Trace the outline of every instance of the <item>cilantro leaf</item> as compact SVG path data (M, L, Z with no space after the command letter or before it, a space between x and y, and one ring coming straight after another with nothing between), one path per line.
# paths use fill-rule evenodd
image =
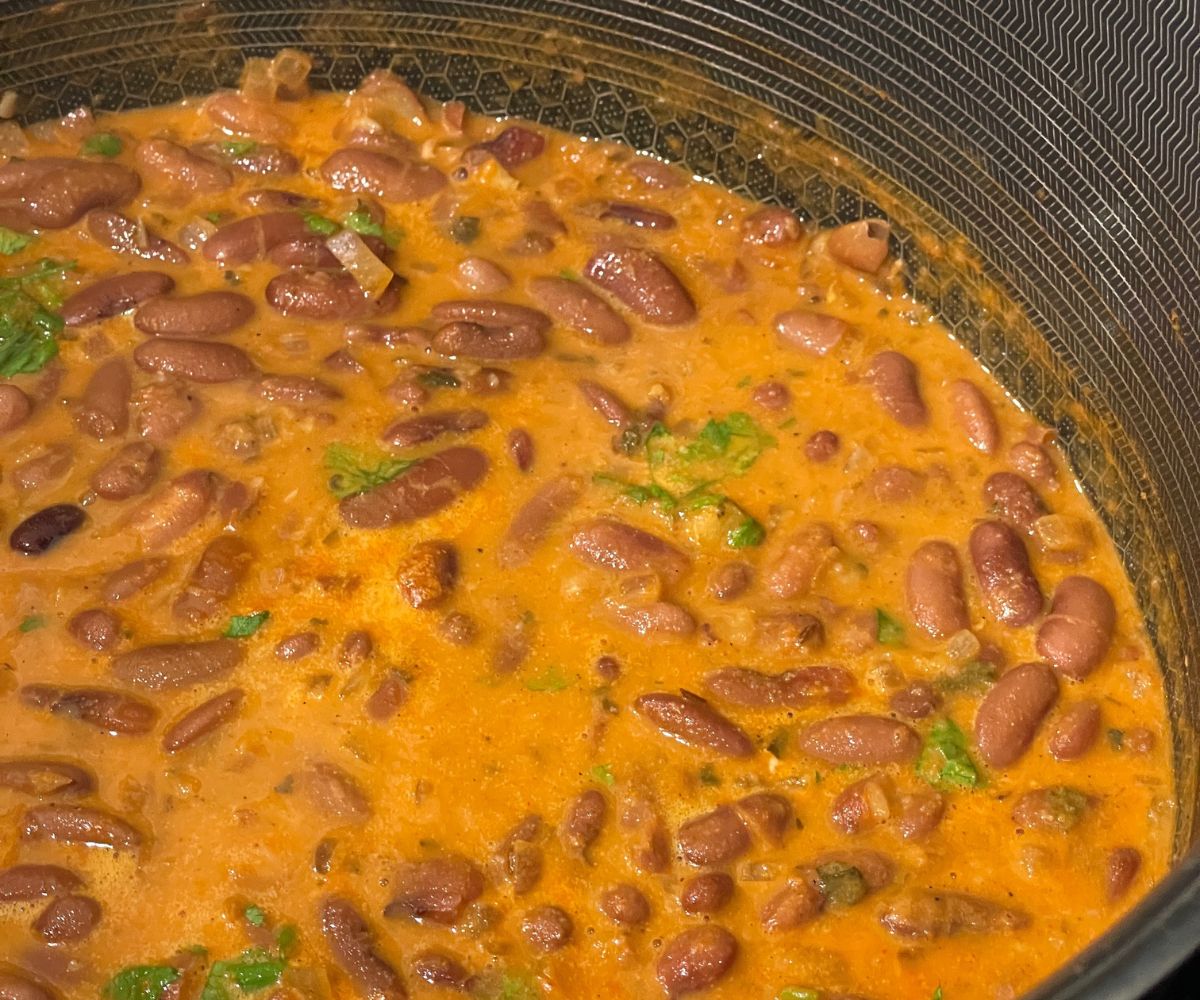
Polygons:
M766 748L776 759L782 759L787 749L790 739L790 732L788 728L784 727L779 727L772 734Z
M223 635L228 638L245 638L253 635L263 626L270 616L270 611L263 610L249 614L232 616Z
M81 152L85 155L98 155L110 158L119 155L123 148L123 142L119 137L111 133L95 133L82 143Z
M933 684L942 695L959 694L981 694L996 678L996 666L988 660L975 660L969 662L956 672L938 677Z
M21 233L0 225L0 254L11 256L27 248L36 239L32 235Z
M710 763L704 765L699 769L698 776L701 785L708 787L719 787L721 783L719 775L714 766Z
M732 548L737 549L760 546L765 541L766 533L762 524L752 517L743 513L745 517L740 523L729 531L727 535L727 544Z
M775 1000L820 1000L820 994L814 990L797 986L787 986L780 990Z
M243 912L245 918L252 926L259 927L265 926L266 918L266 912L260 907L254 904L251 904L246 906Z
M477 1000L537 1000L538 994L528 977L524 975L508 972L504 973L486 973L478 978L472 990L472 996Z
M264 989L277 983L287 965L286 959L274 956L262 949L247 949L237 959L215 962L212 966L200 995L200 1000L229 1000L231 986L247 993Z
M947 718L935 722L926 739L925 745L915 765L917 774L932 785L942 788L975 788L985 784L985 780L966 749L966 739L961 729L951 720Z
M413 460L395 459L386 456L374 459L362 453L356 452L343 444L330 444L325 453L323 466L330 475L328 485L331 492L340 500L380 486L396 478L415 464Z
M63 320L55 311L63 302L63 280L65 272L74 268L74 261L63 262L44 258L22 273L0 279L0 377L8 378L14 375L39 371L58 354L56 335L64 328Z
M882 609L876 608L877 638L879 643L887 645L898 645L903 644L905 637L905 629L901 623Z
M253 140L244 139L226 141L221 143L221 149L224 154L231 158L236 158L244 156L254 152L257 148L257 142Z
M340 228L336 222L321 215L316 213L303 213L302 217L305 224L309 231L319 235L326 236L332 235L337 232Z
M34 614L25 617L20 623L18 628L21 633L28 633L44 627L46 624L46 620L43 615Z
M461 385L456 375L446 369L430 368L417 375L417 381L428 388L457 388Z
M179 970L171 966L142 965L129 967L117 973L104 988L103 995L108 1000L159 1000L164 990L179 979L181 975Z
M572 681L562 673L558 667L553 665L547 667L539 674L526 680L525 686L529 691L543 693L559 693L572 685Z
M450 238L458 244L470 244L479 237L481 228L481 221L479 217L473 216L459 216L451 221L448 230Z
M608 787L612 787L615 783L615 776L611 765L607 764L601 764L593 766L590 770L589 773L593 780Z
M938 985L933 992L930 1000L943 1000L943 993L942 986Z

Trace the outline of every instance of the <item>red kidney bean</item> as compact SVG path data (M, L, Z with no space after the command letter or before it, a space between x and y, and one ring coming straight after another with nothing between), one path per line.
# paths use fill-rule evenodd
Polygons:
M619 626L639 636L668 638L689 635L695 631L696 623L692 615L679 605L669 601L658 601L641 604L633 604L612 600L605 602L605 606Z
M236 641L229 638L194 642L177 642L146 646L113 657L111 668L114 675L123 682L152 691L174 690L207 683L226 677L234 671L244 657L244 647Z
M890 781L885 776L876 774L850 784L837 795L831 807L831 822L844 833L851 835L871 829L888 820L892 814L891 801L894 791Z
M607 422L614 427L623 428L634 423L634 413L614 391L605 386L590 380L579 380L576 384L588 405Z
M13 471L13 482L21 492L32 492L40 490L55 481L64 478L71 470L74 460L74 453L66 444L51 444L35 456L18 464Z
M1000 521L986 521L976 525L970 536L969 548L977 579L990 614L1000 622L1015 627L1028 625L1041 615L1044 597L1030 566L1028 554L1022 541L1012 528Z
M522 472L529 472L532 468L535 457L535 447L533 439L527 430L520 428L515 428L509 432L506 438L506 448L518 470Z
M150 558L132 562L113 571L106 576L101 587L101 592L105 600L114 603L129 599L159 578L168 569L168 561L161 558Z
M183 536L207 516L212 509L216 496L218 481L217 474L207 470L193 470L176 477L141 503L130 515L129 526L151 548L161 548Z
M397 570L397 582L402 596L413 609L433 609L443 604L449 599L458 577L459 567L457 551L451 542L431 540L417 543L402 559Z
M493 294L507 289L511 284L511 279L507 272L497 264L485 258L472 256L465 259L458 264L455 270L459 282L465 290L475 294Z
M782 932L796 929L816 918L824 907L825 896L806 878L793 878L780 890L768 899L761 909L760 917L764 930L768 933Z
M729 875L719 872L710 872L693 877L683 885L680 895L680 907L687 914L713 914L724 908L732 898L734 890L734 881Z
M265 143L256 143L250 150L228 154L224 145L213 143L205 143L192 148L199 154L218 161L223 159L238 171L255 176L288 176L298 172L301 163L294 155L281 147Z
M69 296L62 305L61 315L66 325L73 327L82 326L129 311L141 302L169 292L174 288L175 282L169 275L154 271L132 271L98 280Z
M0 385L0 434L16 429L28 419L32 412L33 406L28 396L17 386L6 383Z
M117 206L133 198L142 184L136 172L120 164L66 160L32 178L21 190L21 207L26 218L36 228L59 229L72 225L92 209Z
M246 542L235 535L222 534L207 545L172 606L173 615L193 625L199 624L222 612L224 604L232 595L254 561L255 553Z
M158 713L154 706L139 698L117 691L98 688L64 688L41 684L23 686L20 693L23 704L47 710L53 714L76 719L111 735L143 735L152 730L157 721Z
M328 184L335 190L370 194L386 202L405 203L426 199L441 190L446 185L446 177L433 165L414 159L403 159L380 152L359 148L345 148L336 151L322 164L321 173Z
M582 561L591 565L616 572L654 572L671 581L677 580L687 572L691 564L689 557L665 539L611 518L598 518L584 523L575 530L569 544L570 550Z
M1156 737L1153 731L1144 727L1133 727L1125 731L1124 746L1131 753L1141 755L1148 754L1154 747L1156 743Z
M117 253L167 264L182 265L189 263L190 257L183 249L124 215L114 211L99 209L88 212L85 222L90 235L100 244Z
M971 380L959 379L949 385L949 399L954 416L970 444L984 454L993 454L1000 445L1000 431L992 406L984 394Z
M739 813L729 805L723 805L712 811L684 822L678 831L678 843L679 851L685 861L698 867L723 864L740 856L750 849L751 839L748 827Z
M338 258L327 246L323 237L314 234L277 243L270 247L265 256L278 267L322 270L329 269L340 269L343 265ZM375 236L361 236L362 241L374 255L382 260L388 256L390 250L385 241Z
M1048 614L1039 627L1036 643L1037 651L1064 675L1076 680L1083 680L1103 661L1111 645L1116 622L1116 610L1111 596L1103 585L1085 576L1072 576L1063 580L1055 590Z
M96 788L95 776L82 767L65 762L32 758L0 760L0 787L39 797L57 796L76 797L88 795Z
M784 836L793 826L794 815L791 802L781 795L770 793L754 793L738 800L734 805L758 836L777 846L782 843Z
M798 309L777 314L773 322L779 341L784 346L798 349L813 356L825 357L841 342L849 327L842 319Z
M598 790L590 789L582 793L569 803L559 827L559 837L565 849L570 853L580 858L586 858L588 850L602 831L607 811L607 803L604 797Z
M163 382L152 382L143 386L134 393L133 400L138 434L150 441L159 444L169 441L193 420L200 413L200 400L181 379L171 379Z
M453 957L438 952L426 951L415 956L412 963L412 971L415 976L431 986L454 990L464 993L470 992L473 978L465 966Z
M377 300L367 297L351 273L316 270L292 270L273 277L266 287L266 298L269 305L282 315L312 319L345 321L369 318L389 310L395 305L402 283L401 279L395 279Z
M247 97L236 91L221 91L207 98L202 107L204 114L217 126L227 131L273 141L284 141L292 135L293 127L286 117L276 112L269 103Z
M339 662L343 667L348 668L356 666L370 657L374 650L374 640L368 631L360 629L347 633L340 646L338 656Z
M990 513L1027 535L1032 534L1034 522L1047 513L1047 508L1029 483L1016 474L1000 471L988 477L983 486L984 499Z
M353 903L343 897L327 897L321 904L319 916L323 937L337 965L364 995L374 1000L402 1000L409 995L398 972L380 953L374 932L366 919Z
M1012 446L1008 455L1009 461L1018 472L1027 479L1044 487L1053 488L1057 485L1057 472L1055 464L1048 451L1040 445L1030 442L1018 442Z
M802 707L815 701L836 705L847 700L854 688L854 676L848 671L838 666L813 666L793 669L777 674L771 674L747 668L733 667L711 672L704 677L705 687L720 698L740 706L756 708L781 706Z
M574 928L573 922L568 914L557 906L546 905L533 908L523 916L521 922L521 933L529 947L536 953L546 954L559 950L567 945L573 936Z
M783 612L758 613L754 619L755 641L758 646L771 651L804 650L818 648L824 643L824 629L820 620L811 614L787 611Z
M919 840L933 832L942 820L945 808L945 802L942 796L935 792L906 794L900 797L900 808L897 820L897 829L905 840Z
M313 236L301 213L292 209L255 215L229 222L221 226L208 238L203 247L203 255L206 259L229 266L237 266L264 259L272 249L283 244L306 239Z
M624 343L629 340L631 333L627 323L608 303L577 281L565 278L539 277L531 280L529 284L530 293L538 304L561 323L590 340L606 346Z
M622 805L621 826L631 832L633 839L629 846L629 859L637 870L646 873L661 873L667 870L670 864L670 850L667 832L661 819L654 807L647 799L636 796L626 800Z
M1037 788L1021 793L1012 809L1012 818L1019 828L1026 830L1042 830L1066 834L1075 827L1095 801L1093 797L1077 789L1066 786L1054 786L1045 788Z
M692 297L675 273L653 252L631 247L614 247L601 250L588 261L584 274L590 281L619 300L634 313L649 323L664 326L678 326L695 319L696 308Z
M504 838L493 856L493 870L497 871L501 880L511 885L515 895L523 895L533 890L541 879L544 861L543 851L539 843L543 828L541 816L533 814L524 817Z
M325 761L316 761L307 768L301 778L301 788L308 799L317 810L335 820L353 823L363 823L370 817L372 810L368 799L354 779L341 766Z
M649 920L651 913L649 901L641 890L631 883L622 883L605 889L599 898L598 907L603 914L614 923L624 927L635 927L643 925Z
M482 142L471 148L483 150L492 155L503 168L511 170L540 156L545 148L545 138L539 133L522 126L508 126L492 139Z
M686 693L676 695L656 692L640 696L634 703L635 712L650 722L664 735L693 748L706 749L725 756L738 757L750 757L754 751L752 742L743 730L699 697Z
M1096 701L1089 699L1078 702L1071 706L1058 717L1048 741L1048 747L1051 755L1057 761L1066 761L1079 759L1093 746L1100 730L1101 716L1100 706Z
M44 554L82 526L87 518L83 509L72 504L57 504L43 509L28 517L17 525L10 534L9 544L12 550L27 556Z
M775 381L769 381L760 384L753 389L750 395L753 402L767 410L780 411L787 409L792 400L791 392L783 383Z
M407 677L399 671L392 670L386 675L366 701L364 707L367 716L377 722L385 722L395 717L408 700L410 686Z
M735 600L744 595L753 581L753 569L748 563L738 562L730 562L717 567L708 579L707 592L716 600L727 602Z
M838 262L861 271L876 272L888 257L888 239L890 235L890 224L884 219L864 219L837 227L830 231L826 245L827 252Z
M921 750L921 740L915 731L905 724L887 717L863 714L827 718L807 727L800 737L800 747L810 755L834 764L876 764L912 762Z
M441 326L431 342L435 351L447 358L464 358L478 361L519 360L538 356L545 349L545 339L542 334L528 327L503 328L495 327L485 327L471 322L452 322Z
M546 333L551 325L550 318L544 313L532 308L498 300L480 299L476 300L450 300L437 303L431 308L431 317L441 323L461 322L475 324L483 327L531 331L540 334Z
M100 809L55 803L47 803L30 807L24 814L20 829L22 839L28 841L48 840L116 850L135 849L141 845L143 838L141 833L123 819Z
M95 899L81 895L66 895L55 900L40 913L33 923L33 930L44 940L52 944L73 943L82 940L92 933L101 918L101 906Z
M246 192L241 196L241 200L247 207L258 210L281 211L286 209L311 210L319 207L319 203L313 199L305 197L297 193L279 189L259 189Z
M134 351L134 362L144 371L178 376L202 383L220 383L249 378L259 373L255 364L241 348L231 344L185 339L154 338L139 345Z
M128 364L123 358L114 358L101 365L91 376L73 416L75 424L81 432L102 441L109 437L122 435L128 427L132 379Z
M123 446L117 453L94 472L90 480L93 491L103 498L111 500L121 500L142 494L149 488L157 477L161 463L159 454L153 446L145 442L135 442Z
M518 509L497 549L497 560L503 568L512 568L527 563L539 545L577 502L581 494L581 485L575 477L563 476L548 481L527 501Z
M667 212L634 203L610 202L602 208L599 218L603 220L616 220L636 228L644 228L664 231L674 229L677 224L676 219Z
M756 245L779 246L796 243L802 235L802 227L800 222L790 210L776 206L765 206L750 213L743 221L741 228L743 242Z
M384 910L385 917L394 918L408 918L419 922L430 921L447 925L456 923L466 906L478 898L484 890L484 876L473 863L461 856L447 855L440 857L402 864L398 869L395 880L396 893Z
M739 950L736 938L727 930L714 924L705 924L684 931L667 942L657 962L656 977L668 996L672 998L705 990L726 976L735 962Z
M278 402L301 406L331 402L344 398L342 392L336 387L318 379L295 375L268 375L261 378L255 387L256 395L269 402Z
M926 541L915 551L908 564L906 579L906 590L909 613L915 625L933 639L944 639L970 626L970 620L964 594L961 567L956 549L949 543L941 541Z
M908 502L916 498L924 489L926 477L921 473L907 467L896 465L886 465L874 470L865 481L865 487L878 503L888 506Z
M319 648L320 642L317 633L311 631L290 635L279 641L274 650L275 657L286 662L298 661L310 655Z
M975 738L981 757L993 767L1007 767L1019 759L1030 745L1043 720L1058 699L1059 683L1052 669L1042 663L1027 663L1009 670L996 681L981 701L975 717Z
M903 426L916 429L925 426L928 421L928 411L920 392L918 369L911 359L899 352L885 351L873 356L864 372L864 377L872 386L877 402L886 413Z
M381 440L395 448L407 448L426 443L451 434L464 434L486 426L489 421L487 413L478 409L444 411L403 419L391 425L382 433Z
M1133 847L1125 846L1111 849L1106 857L1105 886L1107 898L1112 903L1126 894L1135 880L1141 867L1142 861L1141 851Z
M656 160L644 155L639 155L629 164L628 172L648 187L659 189L668 189L682 186L684 181L678 170L674 167L664 162Z
M917 680L894 692L889 698L889 707L897 714L909 719L916 720L926 718L939 706L941 699L931 684L922 680Z
M55 994L50 990L22 974L15 971L7 971L0 969L0 1000L56 1000Z
M54 896L60 896L77 891L84 886L83 879L73 871L59 866L44 864L20 864L0 870L0 902L28 902Z
M134 152L134 157L142 173L159 185L177 193L195 196L216 194L230 187L233 181L232 175L228 169L166 139L151 139L139 143Z
M209 291L187 296L175 297L161 296L145 303L135 312L134 325L141 331L149 335L175 339L205 339L224 335L245 324L254 314L254 304L246 296L230 291Z
M488 459L483 452L471 447L453 447L437 453L419 461L401 476L371 490L342 500L339 507L343 521L356 528L381 528L426 517L442 509L476 486L482 480L488 469Z
M244 700L244 691L235 688L212 697L186 713L168 728L162 738L162 748L169 753L175 753L188 748L229 721L235 716Z
M916 891L903 893L889 901L880 917L880 923L892 936L906 940L932 940L964 933L992 933L1012 931L1026 927L1030 921L1027 914L969 894L953 892Z
M839 550L828 526L818 524L806 526L793 534L785 541L783 549L772 563L766 567L763 577L764 585L769 593L784 600L789 600L803 596L811 590L819 574Z

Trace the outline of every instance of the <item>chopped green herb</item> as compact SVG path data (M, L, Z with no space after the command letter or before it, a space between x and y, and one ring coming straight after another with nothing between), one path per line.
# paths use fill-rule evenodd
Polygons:
M787 986L780 990L775 1000L820 1000L820 994L814 990L797 986Z
M525 686L529 691L543 693L556 693L564 690L571 686L572 682L557 666L548 666L539 674L526 680Z
M223 213L219 211L210 211L212 212L205 213L203 217L212 224L219 225L223 217Z
M814 783L818 784L822 783L823 777L822 773L818 771L814 771Z
M243 638L252 636L260 629L270 616L270 611L264 610L245 615L236 615L231 618L223 635L228 638Z
M678 450L678 458L686 463L702 463L719 461L737 475L743 474L755 463L763 450L776 444L776 440L760 428L751 416L743 412L734 412L721 419L710 419L701 430L694 441Z
M417 381L428 388L457 388L461 384L458 378L451 372L444 369L434 368L423 371L417 375Z
M324 458L324 466L329 475L328 488L340 500L380 486L396 478L415 464L413 460L396 459L385 456L374 458L353 450L344 445L335 443L327 447Z
M200 995L200 1000L229 1000L233 987L247 994L277 984L287 964L286 959L274 956L262 949L247 949L238 959L214 962Z
M123 148L123 142L119 137L111 133L95 133L83 142L81 152L85 155L98 155L111 158L120 154Z
M43 628L46 624L46 619L43 615L33 614L25 617L20 623L18 627L20 632L27 633Z
M365 236L372 236L380 238L390 247L395 247L404 236L403 230L386 228L380 223L373 219L368 209L361 205L357 209L344 217L343 223L345 227Z
M794 416L788 418L779 424L778 428L782 430L788 430L797 425L797 420Z
M1073 829L1083 817L1092 801L1088 794L1078 789L1067 786L1053 786L1045 790L1044 803L1039 811L1052 827L1064 832Z
M224 155L231 158L237 158L253 153L257 148L257 142L253 140L245 139L225 141L221 145L221 149Z
M161 966L144 965L129 967L116 974L104 988L103 995L110 1000L159 1000L164 990L179 979L181 975L179 970L171 966Z
M961 729L951 720L947 718L936 721L926 739L925 745L916 763L916 770L919 776L934 786L944 788L972 788L982 786L985 781L966 750L966 739Z
M293 924L287 924L279 929L276 942L279 954L284 958L290 958L295 952L299 943L299 931Z
M943 991L941 985L938 985L933 992L930 1000L944 1000L943 995Z
M750 375L746 375L737 382L735 387L740 389L748 387L752 383L753 379Z
M458 216L451 221L448 231L451 239L455 242L461 244L470 244L479 237L481 226L481 220L474 216Z
M719 787L721 783L721 779L715 768L712 764L705 764L699 769L698 776L700 783L707 787Z
M262 908L254 904L250 904L244 908L244 917L250 924L256 927L263 927L266 921L266 913Z
M1123 748L1125 735L1122 729L1114 728L1108 728L1106 735L1107 740L1111 748L1115 751L1121 751Z
M611 765L607 764L600 764L592 767L589 773L593 780L608 787L612 787L615 783L615 776Z
M568 268L565 268L559 271L559 276L565 280L576 281L580 280L578 273L573 270Z
M15 231L6 227L0 226L0 254L7 256L13 255L27 248L35 240L34 236Z
M537 1000L539 993L526 975L510 973L485 973L477 978L471 992L473 1000Z
M830 862L816 867L820 891L830 903L845 906L853 905L859 902L866 896L868 888L865 878L857 867L839 862Z
M57 261L44 257L22 273L0 278L0 377L7 378L20 374L40 371L58 352L56 336L64 327L63 319L55 312L63 302L63 280L67 271L74 269L75 261Z
M967 663L957 672L939 677L934 683L937 690L944 695L955 694L981 694L994 682L996 675L996 666L988 660L975 660Z
M236 272L232 270L227 270L222 274L226 283L232 286L235 286L240 284L242 280L240 275Z
M790 740L790 731L785 727L779 727L772 734L766 748L776 759L781 759L786 751Z
M904 643L905 631L902 624L882 609L876 608L877 638L879 643L887 645L899 645Z
M765 541L766 533L761 523L747 514L743 521L729 531L727 535L727 544L732 548L738 549L759 546Z
M303 213L302 217L305 224L309 231L319 235L327 236L332 235L339 230L338 224L332 220L316 213Z

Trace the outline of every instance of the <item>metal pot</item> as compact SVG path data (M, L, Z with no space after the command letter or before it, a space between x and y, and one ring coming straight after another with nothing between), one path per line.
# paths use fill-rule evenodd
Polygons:
M1031 994L1037 1000L1133 1000L1200 944L1199 680L1188 673L1200 667L1200 475L1200 99L1193 70L1200 61L1200 7L1188 0L732 0L446 0L346 0L298 4L267 0L10 0L0 8L0 90L18 89L23 122L54 116L84 103L112 110L173 101L235 83L244 58L294 45L316 56L316 85L349 88L373 67L390 66L435 99L461 98L480 113L525 116L568 131L617 139L676 161L752 197L787 204L819 224L887 213L920 295L1021 401L1057 432L1120 547L1165 669L1173 720L1179 815L1174 872L1120 925Z

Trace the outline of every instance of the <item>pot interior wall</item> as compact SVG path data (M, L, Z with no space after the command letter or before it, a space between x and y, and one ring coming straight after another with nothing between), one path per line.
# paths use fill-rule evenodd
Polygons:
M17 0L0 13L0 88L21 92L20 119L33 122L84 104L111 110L168 102L236 83L244 58L293 45L314 55L316 85L349 89L370 69L388 65L434 99L460 99L486 115L520 115L575 133L619 140L675 161L753 198L785 204L822 226L881 213L891 218L917 293L1023 404L1056 429L1082 481L1113 534L1135 586L1165 670L1175 729L1181 871L1140 913L1141 923L1200 921L1188 851L1197 841L1199 683L1191 673L1200 644L1191 609L1200 607L1200 428L1200 349L1196 342L1200 307L1200 150L1200 97L1193 91L1155 105L1156 86L1200 62L1200 20L1171 18L1168 2L1056 0L996 3L990 15L964 0L830 2L770 0L644 4L634 0L446 2L285 4L256 0L186 3L87 0L49 5ZM1075 968L1113 963L1142 931L1117 932ZM1105 23L1117 23L1129 45L1105 57ZM1109 970L1107 996L1129 996ZM1055 996L1091 996L1059 982Z

